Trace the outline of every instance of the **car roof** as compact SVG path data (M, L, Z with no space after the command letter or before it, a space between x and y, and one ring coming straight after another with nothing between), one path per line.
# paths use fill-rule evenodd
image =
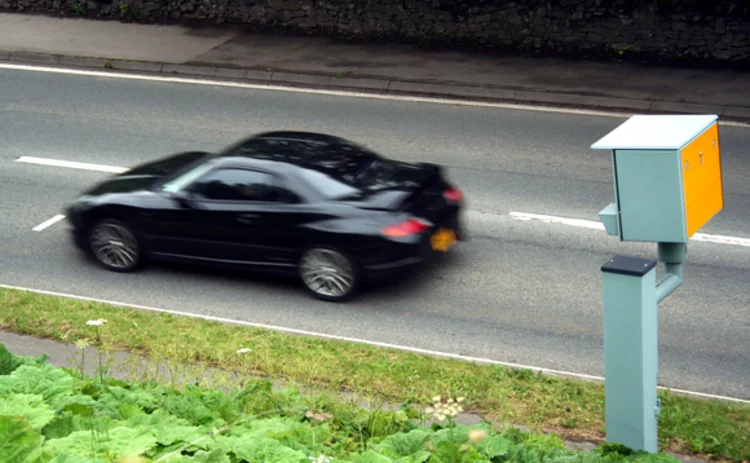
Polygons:
M219 157L247 160L254 164L274 163L278 169L280 164L304 169L325 170L340 168L363 157L379 157L378 155L355 143L340 137L321 133L298 131L274 131L261 133L241 140L220 153Z
M269 131L250 137L249 140L291 140L311 143L328 144L350 144L351 142L341 137L327 134L305 131Z

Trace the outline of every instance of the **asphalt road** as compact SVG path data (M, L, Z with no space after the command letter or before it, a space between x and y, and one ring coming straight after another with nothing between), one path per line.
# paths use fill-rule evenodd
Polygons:
M608 153L589 150L591 144L623 121L615 118L353 98L0 70L0 283L56 291L500 360L601 376L603 372L601 264L618 252L655 258L655 245L622 244L602 231L512 218L508 212L518 211L592 220L614 198ZM123 275L102 271L73 248L61 223L35 233L31 228L59 213L65 201L107 174L13 162L24 155L126 167L183 149L216 149L254 132L282 128L330 132L357 140L390 157L443 163L468 196L471 239L435 267L425 269L407 281L371 290L347 305L313 301L296 283L170 266L151 267L138 274ZM750 247L693 241L690 245L685 283L660 305L660 385L750 399ZM726 208L700 232L750 238L750 129L724 127L721 134L725 176Z

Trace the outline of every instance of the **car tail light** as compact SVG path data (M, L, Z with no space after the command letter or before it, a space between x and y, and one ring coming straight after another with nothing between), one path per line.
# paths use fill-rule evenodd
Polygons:
M462 191L457 188L453 187L449 187L444 193L443 195L446 200L451 203L460 203L463 199L463 195Z
M414 218L416 219L411 219L392 225L386 227L381 230L381 233L386 236L393 237L402 237L420 233L430 228L433 224L428 221Z

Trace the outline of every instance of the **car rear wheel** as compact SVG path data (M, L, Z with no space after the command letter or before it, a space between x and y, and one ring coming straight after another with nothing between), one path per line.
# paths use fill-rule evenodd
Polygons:
M89 237L89 242L92 253L98 262L109 270L120 272L129 272L135 270L142 262L142 249L134 231L128 225L121 221L113 219L104 219L99 221L92 227Z
M349 298L355 294L359 287L359 272L354 262L344 254L333 249L317 247L307 250L300 260L299 269L302 280L309 291L319 299L335 302L342 301Z

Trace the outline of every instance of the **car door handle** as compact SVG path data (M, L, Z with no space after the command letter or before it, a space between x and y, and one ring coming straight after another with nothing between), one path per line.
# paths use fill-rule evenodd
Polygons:
M249 224L258 222L260 218L260 216L256 214L247 213L245 214L238 214L237 219L238 222Z

